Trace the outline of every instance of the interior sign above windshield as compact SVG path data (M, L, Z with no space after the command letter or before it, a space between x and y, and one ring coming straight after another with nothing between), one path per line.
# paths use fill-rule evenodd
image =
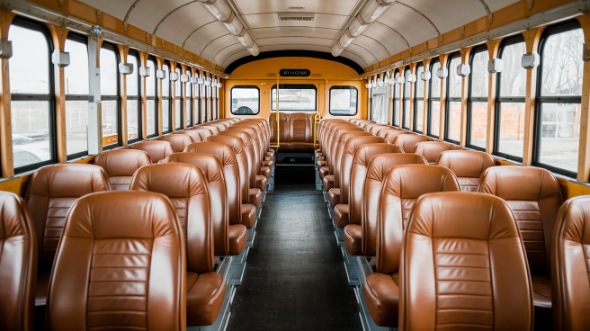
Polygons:
M280 76L283 77L306 77L310 76L310 70L308 69L281 69L280 72Z

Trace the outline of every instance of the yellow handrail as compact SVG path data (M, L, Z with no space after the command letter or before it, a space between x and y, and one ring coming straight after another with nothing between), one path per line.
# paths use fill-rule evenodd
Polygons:
M314 114L313 136L313 139L314 149L318 147L319 146L318 135L318 128L321 118L320 114L316 112L316 114Z

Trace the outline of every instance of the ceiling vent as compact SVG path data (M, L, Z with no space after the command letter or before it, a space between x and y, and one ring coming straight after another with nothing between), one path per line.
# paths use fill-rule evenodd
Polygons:
M278 13L279 21L292 21L313 22L314 20L315 14L313 13L290 12L280 12L282 13Z

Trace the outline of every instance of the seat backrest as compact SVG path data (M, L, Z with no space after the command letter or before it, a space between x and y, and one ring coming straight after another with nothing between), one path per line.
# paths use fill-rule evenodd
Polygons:
M242 193L240 185L240 177L238 165L233 149L228 145L218 142L213 142L210 141L192 144L185 153L175 153L166 158L164 162L184 162L193 163L194 159L198 158L200 154L208 154L217 158L222 170L225 183L225 187L226 199L228 207L228 215L230 224L241 224L241 215Z
M553 329L557 331L568 330L575 331L590 330L590 316L587 309L590 305L590 276L588 272L588 252L590 252L590 196L579 196L567 200L561 207L556 219L555 230L552 240L552 278L552 295Z
M391 274L398 272L401 245L404 232L416 201L422 195L435 192L454 192L460 190L455 176L449 169L443 167L420 164L406 164L392 167L385 177L382 189L379 209L376 252L376 267L379 272Z
M235 137L241 139L244 145L245 158L247 163L247 175L246 180L248 183L249 188L256 187L256 180L255 163L254 159L255 155L254 152L254 148L252 140L249 134L239 129L234 129L232 125L232 127L220 133L220 135L225 135Z
M228 226L229 224L226 186L222 167L217 158L211 154L199 153L189 153L192 155L185 155L183 162L188 162L200 169L207 183L210 205L210 219L213 225L214 240L215 248L215 255L222 256L227 255L229 250ZM178 166L182 163L173 163L172 166L161 168L152 168L152 172L158 171L158 179L162 181L167 181L166 175L174 170L173 166ZM135 175L131 185L132 190L136 187L134 183L136 177L140 176L142 172L138 171Z
M176 132L178 133L164 135L157 138L159 140L168 141L171 145L174 152L183 152L186 147L187 146L194 142L193 141L192 137L188 135L181 132Z
M194 126L196 127L186 130L196 132L198 133L200 137L200 141L203 141L210 136L214 135L214 133L213 129L209 127L199 126Z
M349 207L349 223L354 224L361 224L362 216L364 195L363 190L369 164L371 159L376 155L388 153L400 153L401 151L397 146L385 143L370 143L358 147L353 157L350 175L349 197L348 201Z
M156 163L167 156L173 153L174 151L171 145L168 141L158 140L153 140L149 141L144 141L138 142L133 144L130 148L142 150L148 153L150 157L151 163Z
M417 143L415 149L415 153L424 156L430 164L435 164L437 161L440 155L443 151L455 149L455 146L449 143L440 141L424 141Z
M332 156L331 161L333 166L331 167L330 171L334 176L334 187L339 188L341 184L341 169L342 163L341 161L345 151L346 145L350 139L357 137L366 136L374 136L367 132L356 129L351 131L346 130L342 130L340 134L335 136L335 145Z
M408 164L428 164L423 156L417 154L407 153L385 153L371 156L367 169L363 189L363 202L361 222L362 228L361 250L365 256L376 256L378 218L382 188L385 181L385 177L391 168L397 165Z
M137 149L118 149L114 150L103 151L94 158L93 163L102 167L107 173L109 177L110 188L113 190L128 190L131 179L136 170L143 166L151 163L149 155L144 151Z
M490 195L468 192L446 192L425 195L417 201L405 234L400 277L400 330L427 330L444 329L465 330L476 329L503 330L533 330L533 308L531 282L523 246L517 227L508 206L500 199Z
M50 270L54 260L56 248L61 237L63 228L68 211L76 199L89 193L110 190L108 176L101 166L86 164L56 164L40 168L31 176L25 200L30 209L33 222L37 232L38 247L39 253L38 257L39 269L44 270Z
M35 283L37 264L37 242L35 230L28 208L22 199L14 193L0 191L0 282L1 286L0 319L0 330L33 330Z
M417 144L426 141L430 141L429 137L423 135L404 133L397 136L393 142L393 144L397 145L403 152L408 153L414 153Z
M47 330L84 330L104 328L121 329L170 330L185 330L186 318L185 280L186 276L185 247L177 215L169 200L161 194L150 192L114 191L88 195L76 201L68 217L50 281L47 311Z
M500 166L488 168L482 175L480 187L480 192L492 194L504 199L512 210L522 236L526 251L531 274L543 274L548 275L550 271L550 246L555 219L562 202L559 184L554 176L548 171L541 168L521 166Z
M395 128L392 130L390 130L386 133L384 138L387 143L393 144L398 135L405 134L406 132L406 131L399 129Z
M255 178L257 174L259 174L261 166L261 154L262 152L259 137L259 132L248 124L239 123L232 126L232 130L237 130L241 131L245 133L249 136L251 142L252 160L252 168L250 168L253 178L253 182L251 182L251 187L255 187Z
M210 123L206 123L198 125L198 127L203 128L205 128L211 131L212 133L212 135L217 135L220 131L220 130L217 126L211 125L208 124Z
M176 131L171 134L182 134L189 135L191 138L193 143L203 141L203 139L199 133L199 131L198 130L190 129L184 129L186 130Z
M277 126L276 112L271 112L269 119L271 130L271 142L276 143L277 141L277 137L279 138L279 142L290 142L289 131L287 127L287 114L280 112L278 120L278 129ZM277 135L277 131L280 133Z
M236 160L238 168L238 176L241 193L241 199L242 203L248 203L249 199L249 189L250 187L248 177L249 176L247 158L245 150L245 146L243 142L240 138L234 136L220 135L212 136L207 139L207 142L216 142L221 143L227 145L231 147L234 153Z
M214 250L213 223L211 217L208 183L202 172L197 166L187 163L160 163L147 166L138 170L131 185L132 191L147 191L161 193L170 199L178 217L180 226L183 231L183 237L186 242L187 252L187 270L198 273L214 272Z
M495 162L491 156L487 153L473 150L450 150L442 152L437 162L437 164L451 169L457 177L462 191L479 191L480 177L486 169L495 165Z
M349 195L351 172L354 156L359 147L366 144L379 143L384 143L383 138L374 136L364 136L352 137L346 142L341 159L340 172L340 202L348 205L350 196Z
M313 131L312 118L310 114L306 113L291 113L289 119L289 128L291 132L291 138L293 142L303 142L312 143L313 137Z

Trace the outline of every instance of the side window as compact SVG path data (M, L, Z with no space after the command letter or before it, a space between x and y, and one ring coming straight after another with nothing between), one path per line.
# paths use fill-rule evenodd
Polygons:
M521 65L521 59L526 52L523 36L519 35L514 37L506 39L501 43L498 56L503 60L504 66L503 71L497 75L497 83L496 114L495 131L494 154L521 162L523 155L525 99L526 75L526 71Z
M457 68L461 63L461 58L459 53L450 54L447 64L448 73L447 84L446 112L445 127L446 132L445 136L445 140L455 143L459 143L461 135L460 136L461 124L461 95L462 77L457 74Z
M119 117L119 104L120 100L119 95L119 81L118 66L119 60L117 48L111 44L103 43L100 53L100 70L101 76L100 78L102 106L102 123L103 147L120 145Z
M424 101L425 91L424 87L426 82L420 78L424 72L424 65L421 63L419 63L416 68L416 79L414 93L414 124L413 131L419 133L423 133L424 127Z
M358 91L355 87L351 86L332 86L330 89L330 103L329 114L337 116L352 116L357 114L358 108Z
M171 124L170 126L171 118L171 103L170 101L171 97L170 70L170 65L167 61L163 63L162 69L164 76L161 81L161 87L162 109L162 132L167 133L171 131Z
M141 137L141 107L140 90L139 61L138 53L134 51L130 51L127 57L127 63L133 64L133 72L126 76L127 107L127 118L128 140L130 142L138 141Z
M191 71L186 69L185 74L189 79L189 81L184 82L184 98L186 107L185 116L185 122L187 127L192 127L194 122L193 113L193 92L194 86L190 83Z
M87 154L87 133L89 98L88 53L86 37L74 34L70 32L65 43L65 51L70 53L70 64L64 68L65 86L65 94L66 100L65 104L66 120L66 147L68 159L72 159Z
M431 63L430 71L432 74L430 81L429 91L428 108L428 135L432 137L439 138L440 134L440 101L441 83L441 79L437 77L437 72L440 67L440 61L437 59L433 59Z
M400 81L401 77L400 73L398 69L396 69L394 74L395 82L392 86L393 105L392 114L392 125L396 127L400 127L400 92L401 86Z
M487 141L488 121L487 111L488 105L488 75L487 66L489 57L487 47L484 45L473 49L471 57L471 73L469 76L468 115L468 124L467 146L481 150L485 150Z
M255 86L234 86L231 90L231 113L235 115L255 115L259 113L260 101L260 90Z
M156 78L156 69L157 67L155 58L149 56L147 63L147 68L149 71L149 76L147 76L145 80L146 88L146 100L147 98L146 106L146 122L147 136L150 137L156 136L158 134L157 129L158 116L157 115L157 95L158 87L157 89L158 82Z
M182 99L182 93L183 89L181 79L180 81L181 71L178 64L174 71L176 74L174 84L175 88L174 89L174 94L175 94L174 98L175 108L174 106L175 115L174 113L175 119L175 129L182 129L183 125L184 113L183 115L184 109Z
M411 74L409 67L408 66L404 72L403 94L402 113L403 111L402 118L402 128L408 130L410 127L410 105L411 87L412 83L409 78Z
M53 90L53 66L50 61L52 46L48 31L43 25L16 18L10 27L8 37L12 42L13 56L9 59L10 70L11 110L14 169L17 173L33 169L38 166L56 161L55 150L55 141L53 141L54 123L54 106L55 102Z
M582 85L584 68L582 56L584 41L584 34L576 20L548 28L544 31L540 45L541 64L537 75L539 91L537 98L537 117L535 122L536 136L534 150L534 163L546 167L551 170L575 177L577 172L581 110L581 103Z

